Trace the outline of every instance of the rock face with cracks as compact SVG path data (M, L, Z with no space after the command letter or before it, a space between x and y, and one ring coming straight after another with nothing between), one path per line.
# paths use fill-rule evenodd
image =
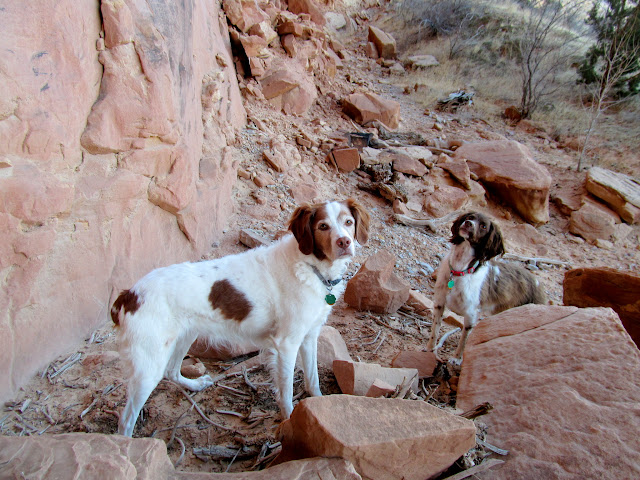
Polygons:
M446 469L459 457L475 445L476 426L473 422L449 413L423 402L397 399L358 397L346 395L306 398L298 404L289 420L282 425L283 451L277 461L318 456L341 457L352 462L355 468L364 479L384 480L389 479L428 478Z
M549 192L552 179L545 167L537 163L533 158L532 152L524 145L514 141L503 141L499 140L464 144L457 149L454 156L459 159L466 159L470 171L477 175L484 186L513 207L528 223L541 224L549 221Z
M121 436L97 434L72 433L57 436L53 438L36 436L28 437L0 437L0 478L29 478L34 480L79 478L84 479L107 478L111 480L303 480L311 478L332 478L344 480L361 480L360 476L348 461L335 458L317 458L290 462L260 471L237 473L185 473L176 471L167 455L165 443L161 440L148 438L129 438Z
M238 160L231 144L246 118L232 60L226 23L221 23L219 4L192 0L177 3L154 0L83 2L64 0L51 4L6 3L2 8L3 28L0 45L4 52L0 101L0 148L5 157L0 180L0 269L4 283L0 303L0 359L0 401L9 398L32 373L80 341L106 321L111 298L155 267L201 257L219 236L232 209L231 195Z
M495 408L482 421L488 425L488 443L509 450L505 463L477 476L486 479L573 479L596 478L605 479L640 478L640 437L636 434L640 429L640 353L612 309L604 308L579 309L575 307L529 305L516 308L482 320L469 336L458 386L457 407L465 411L483 402L489 402Z

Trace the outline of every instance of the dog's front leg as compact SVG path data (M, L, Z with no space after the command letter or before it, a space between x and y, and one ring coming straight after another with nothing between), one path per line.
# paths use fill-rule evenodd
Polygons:
M449 360L450 363L456 365L461 365L463 357L463 354L467 340L468 335L477 323L478 319L476 314L466 314L464 317L464 327L462 331L461 337L454 357Z
M293 381L295 365L298 350L300 346L300 342L294 342L289 339L284 339L279 342L275 348L274 362L272 368L272 372L278 403L281 413L283 419L288 419L293 411Z
M439 334L440 329L445 308L446 296L446 292L442 293L441 292L442 289L436 286L436 294L434 300L435 307L434 310L434 318L431 329L431 334L427 346L427 350L432 351L434 350Z
M312 396L320 396L322 395L319 384L319 380L317 360L317 343L321 327L318 327L311 330L307 335L301 344L300 353L301 360L304 373L305 385L306 391Z

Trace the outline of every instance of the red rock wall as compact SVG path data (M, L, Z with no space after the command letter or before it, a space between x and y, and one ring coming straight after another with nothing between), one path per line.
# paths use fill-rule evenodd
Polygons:
M0 45L0 169L0 401L7 399L38 369L70 349L107 320L110 302L120 289L130 287L137 278L160 265L201 257L220 233L231 210L231 190L237 174L232 144L236 132L246 121L231 57L225 18L216 2L203 1L125 0L37 2L0 2L0 21L3 26Z

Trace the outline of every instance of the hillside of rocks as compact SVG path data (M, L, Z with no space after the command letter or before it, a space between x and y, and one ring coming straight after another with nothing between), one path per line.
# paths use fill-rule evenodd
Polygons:
M486 478L510 478L529 470L532 478L635 477L638 473L637 406L640 399L639 354L640 189L637 178L601 168L575 172L575 153L533 121L484 120L467 100L422 108L414 97L425 85L407 82L406 73L438 68L437 60L396 50L396 32L376 28L392 11L386 2L245 1L179 3L104 0L92 5L61 2L53 10L7 6L2 12L11 33L0 41L12 51L0 73L8 86L0 95L1 204L3 289L0 346L0 400L7 402L0 414L0 472L40 471L49 458L61 459L60 473L91 467L97 472L134 471L154 478L255 470L255 478L307 478L310 474L340 478L441 478L484 465ZM107 313L113 297L151 269L178 261L215 258L273 241L300 203L355 197L373 214L370 241L359 249L347 275L348 293L336 306L325 331L326 354L321 365L323 399L305 399L299 371L295 383L300 405L290 423L280 425L268 377L255 352L216 352L194 349L186 364L195 376L205 369L223 378L215 389L192 396L203 417L175 386L162 382L148 402L134 436L161 440L111 438L125 398L124 373ZM436 355L423 351L432 318L433 272L447 251L450 225L457 213L474 209L493 215L506 237L507 259L525 265L541 279L551 304L506 312L482 323L472 337L461 369L446 364L460 337L454 331ZM340 438L342 427L331 422L337 412L357 427L356 440ZM25 35L25 16L38 19L43 28ZM489 413L460 415L489 401ZM452 333L461 320L450 314L444 331ZM359 283L357 274L368 267L374 279ZM321 440L310 426L320 425L328 437ZM118 452L97 462L97 451ZM226 473L225 478L252 478L240 473ZM390 444L403 446L393 457ZM320 456L344 460L304 460ZM205 416L226 428L212 427ZM153 458L144 468L139 458Z

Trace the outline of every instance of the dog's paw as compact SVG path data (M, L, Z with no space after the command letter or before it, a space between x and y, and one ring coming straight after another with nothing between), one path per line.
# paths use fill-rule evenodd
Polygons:
M210 375L206 374L198 378L197 381L199 383L199 387L198 391L202 390L214 384L213 380Z
M457 367L461 366L462 360L462 358L450 358L449 361L450 364Z

